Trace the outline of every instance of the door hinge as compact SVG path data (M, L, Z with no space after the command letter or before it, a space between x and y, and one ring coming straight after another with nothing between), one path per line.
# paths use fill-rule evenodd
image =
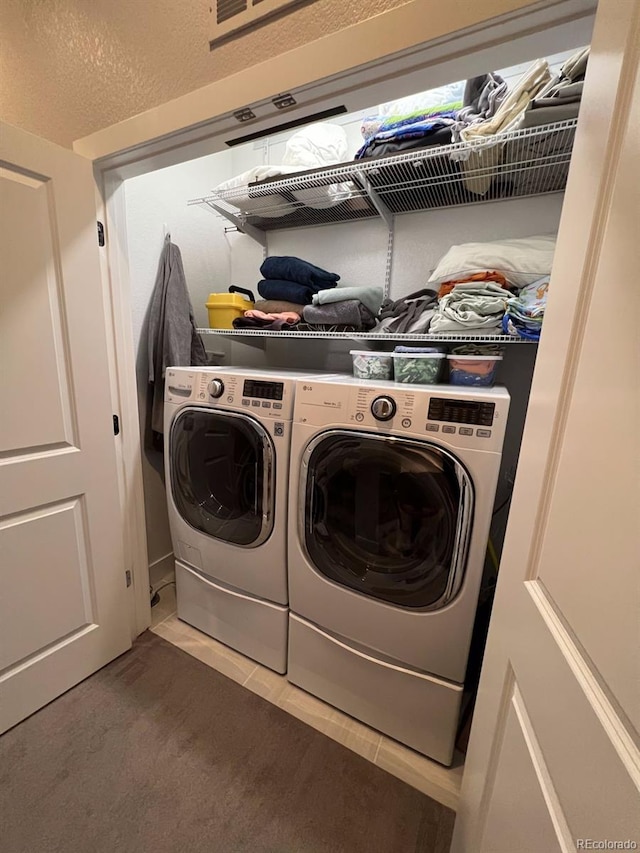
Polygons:
M103 247L105 244L105 234L103 222L97 221L98 243L99 247Z
M114 414L113 417L113 427L114 435L117 436L120 434L120 428L119 419L118 415Z
M130 569L125 571L126 586L127 588L131 587L132 581L132 577Z

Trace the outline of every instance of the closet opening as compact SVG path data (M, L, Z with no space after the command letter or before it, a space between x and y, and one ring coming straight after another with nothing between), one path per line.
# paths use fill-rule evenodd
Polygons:
M527 97L527 82L546 72L542 90L588 45L591 21L583 21L571 38L561 27L565 47L548 54L538 51L519 64L504 64L498 50L459 61L459 72L440 85L443 70L437 66L422 74L423 86L406 91L418 72L412 71L394 81L383 79L378 87L385 99L371 99L369 107L350 108L362 95L344 98L348 111L311 125L266 135L221 150L221 134L211 140L211 153L128 178L124 184L124 214L118 222L126 237L140 413L144 423L147 380L146 315L165 232L180 247L193 310L211 364L247 368L291 368L351 373L351 349L390 351L398 344L458 346L481 343L502 354L497 381L508 389L511 403L497 485L457 743L464 751L511 499L536 356L536 340L500 333L454 335L427 341L411 331L375 338L375 329L313 335L313 329L266 335L210 327L209 295L226 293L231 285L249 290L256 298L261 266L266 256L294 256L340 275L341 284L381 287L385 298L396 302L429 287L429 280L454 245L487 244L557 234L573 141L579 119L575 101L531 108L525 122L515 96L513 118L495 131L505 139L464 156L464 139L451 130L465 106L475 110L493 97L502 80L507 92ZM151 583L157 583L171 571L172 552L160 455L147 446L142 456ZM510 270L527 274L531 283L543 277L544 269ZM553 110L546 121L532 114L537 110ZM407 133L392 133L403 123ZM395 86L398 96L385 97Z

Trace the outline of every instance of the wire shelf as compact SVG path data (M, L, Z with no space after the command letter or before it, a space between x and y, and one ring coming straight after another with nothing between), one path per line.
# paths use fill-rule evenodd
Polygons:
M244 226L262 231L322 225L381 216L388 220L387 216L558 192L565 189L577 122L577 118L562 122L514 131L482 140L414 150L384 158L366 159L249 184L243 187L213 191L210 195L188 201L189 205L204 205L236 222L241 231Z
M294 329L283 331L276 331L265 329L222 329L200 328L196 331L202 335L213 335L255 337L278 338L284 339L289 338L339 339L346 340L429 342L454 343L490 343L513 344L531 344L537 342L505 335L481 334L477 335L451 334L403 334L364 332L298 331Z

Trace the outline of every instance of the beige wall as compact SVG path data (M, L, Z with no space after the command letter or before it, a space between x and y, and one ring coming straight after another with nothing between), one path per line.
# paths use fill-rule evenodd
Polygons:
M407 0L316 0L279 20L264 25L210 51L208 45L208 0L181 2L174 0L110 0L106 4L88 0L1 0L0 7L0 116L6 121L68 147L76 139L296 47L402 4Z

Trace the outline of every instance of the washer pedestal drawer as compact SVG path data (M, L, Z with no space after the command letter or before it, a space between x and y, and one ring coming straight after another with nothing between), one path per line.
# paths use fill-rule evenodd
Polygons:
M176 593L178 618L256 661L280 673L286 673L287 633L288 608L247 595L220 585L176 560Z
M289 645L288 680L350 715L427 756L447 765L451 764L463 691L461 686L372 657L291 613L289 629Z

